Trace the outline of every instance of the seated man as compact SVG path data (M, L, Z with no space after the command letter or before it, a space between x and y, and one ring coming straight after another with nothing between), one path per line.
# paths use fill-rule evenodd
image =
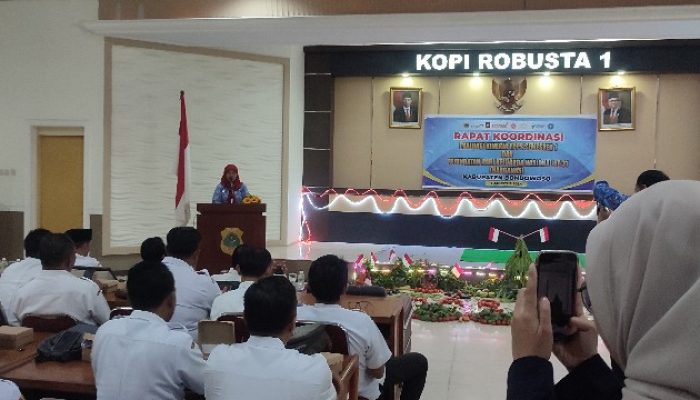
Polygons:
M348 281L347 262L334 255L325 255L314 261L310 267L308 279L308 289L315 298L317 303L311 306L299 307L298 318L302 320L337 323L347 331L349 352L358 355L360 372L359 387L359 396L371 400L381 398L387 400L394 399L394 384L403 384L401 399L406 400L420 398L425 383L428 367L426 358L418 353L409 353L393 358L384 338L376 325L368 315L360 311L347 310L339 305L341 295L345 293ZM386 378L380 391L379 379L384 375L386 369Z
M259 280L250 286L244 297L245 308L244 317L251 336L247 342L239 344L217 346L209 356L205 372L205 395L208 400L240 399L273 400L283 399L288 400L335 400L337 395L332 382L332 375L324 356L317 354L312 356L302 354L295 350L285 349L285 344L291 337L295 326L297 301L295 288L286 278L273 276Z
M51 232L41 228L30 231L24 240L25 259L12 264L6 268L0 277L0 305L8 319L9 325L18 325L19 321L14 320L12 313L8 311L11 300L18 288L22 286L39 275L42 269L39 257L39 245L42 238Z
M92 237L92 229L69 229L64 233L69 236L76 246L76 257L75 266L84 267L91 267L93 268L101 266L98 260L89 256L90 248Z
M238 271L241 276L241 282L238 288L219 295L214 301L211 310L210 319L215 320L223 314L228 313L240 313L244 311L244 296L247 290L253 283L262 278L272 275L272 257L268 250L244 245L236 248L236 262L238 266Z
M170 330L167 324L174 312L176 305L175 283L171 272L160 261L144 261L131 268L128 275L127 287L129 299L134 310L130 316L109 321L100 327L97 332L92 353L92 364L99 399L183 399L185 386L200 395L204 392L203 372L205 365L201 352L195 349L191 336L184 332Z
M184 327L196 342L198 322L208 318L212 303L220 293L219 287L211 278L206 270L198 272L194 270L198 260L201 235L197 230L191 227L177 227L170 230L166 237L167 242L166 249L168 255L162 261L168 268L173 275L175 281L177 305L169 324L171 328L178 329Z
M18 322L28 315L67 315L79 322L94 325L100 325L109 319L110 310L106 301L96 283L90 280L73 276L70 272L75 260L75 247L70 238L64 234L47 234L40 242L39 254L42 266L42 270L37 277L18 289L10 304L10 311Z
M647 170L641 173L638 177L635 186L635 193L645 189L659 182L670 180L669 176L662 171L653 169L651 170Z

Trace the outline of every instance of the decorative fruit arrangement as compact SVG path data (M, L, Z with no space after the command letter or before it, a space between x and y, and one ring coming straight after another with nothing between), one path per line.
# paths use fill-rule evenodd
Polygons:
M257 196L249 194L243 198L242 201L243 204L257 204L261 203L261 199Z
M479 311L473 312L469 316L472 321L492 325L509 325L512 318L512 312L500 308L501 305L499 301L492 299L480 299L477 304Z
M418 319L424 321L441 322L458 320L462 315L458 308L449 305L437 303L431 303L419 301L415 305L413 316L414 319Z

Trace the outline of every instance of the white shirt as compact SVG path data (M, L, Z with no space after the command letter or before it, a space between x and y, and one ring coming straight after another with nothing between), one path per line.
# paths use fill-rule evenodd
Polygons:
M380 396L379 381L368 374L366 370L380 368L391 358L392 354L385 340L374 321L366 313L346 309L337 304L318 304L302 306L297 309L297 320L304 320L335 323L344 328L348 336L348 346L350 354L357 354L359 359L359 379L358 390L360 396L373 400Z
M270 337L251 336L247 342L239 344L217 346L209 356L205 372L205 396L207 400L227 400L231 399L244 400L336 400L337 394L332 383L332 374L324 357L320 354L310 355L302 354L295 350L286 349L281 339Z
M37 277L18 289L10 305L10 309L17 321L21 321L25 315L52 315L63 314L71 317L78 322L95 325L99 325L109 320L110 308L96 283L90 280L76 277L66 270L42 270Z
M201 353L193 345L192 338L186 332L170 330L166 322L156 314L147 311L135 310L130 316L109 321L98 329L93 346L91 361L97 389L97 399L105 400L134 399L157 399L170 400L183 398L185 387L199 394L204 394L204 371L205 363Z
M93 268L101 266L98 260L92 257L88 256L84 256L77 253L76 254L76 259L74 265L76 266Z
M169 323L170 327L176 329L180 328L184 326L196 342L197 336L198 321L208 319L211 307L214 300L220 293L218 285L214 282L206 271L197 272L188 264L183 260L171 257L164 257L163 262L173 274L175 283L177 304L174 314Z
M42 271L41 261L36 258L28 257L23 260L12 264L6 268L0 277L0 303L10 325L18 325L19 323L9 309L11 301L14 295L19 288L33 279Z
M0 379L0 399L7 400L20 400L21 394L19 389L16 384L10 381Z
M223 314L228 313L239 313L244 311L244 296L249 287L255 282L253 281L245 281L240 283L239 287L235 289L222 294L215 298L211 308L210 319L215 320Z

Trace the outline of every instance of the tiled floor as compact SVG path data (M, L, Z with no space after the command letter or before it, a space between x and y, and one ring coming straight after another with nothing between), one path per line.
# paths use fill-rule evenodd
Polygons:
M437 323L412 320L412 350L423 354L429 359L429 372L422 399L431 400L466 400L470 399L489 400L505 400L507 371L511 362L511 340L510 327L484 325L472 322L447 322ZM567 370L553 357L555 381L565 376ZM601 341L599 351L604 359L609 360L609 355Z

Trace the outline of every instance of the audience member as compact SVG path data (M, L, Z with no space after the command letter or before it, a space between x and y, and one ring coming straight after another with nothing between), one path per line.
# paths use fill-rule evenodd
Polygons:
M69 316L78 322L95 325L100 325L109 319L110 310L106 301L96 283L90 280L73 276L70 272L75 260L75 247L70 238L64 234L46 234L40 243L39 254L43 270L32 280L18 289L11 303L10 309L14 319L20 322L26 315L65 315Z
M653 170L647 170L643 172L638 176L635 187L635 192L638 192L651 186L659 182L670 180L669 176L659 170Z
M94 371L98 399L158 399L167 400L184 398L184 387L200 394L204 393L204 362L201 352L195 349L191 336L184 332L170 330L167 323L173 315L176 305L175 283L172 273L159 261L143 261L131 268L128 274L127 289L130 302L134 310L130 316L109 321L100 327L96 333L92 354L92 367Z
M100 265L98 260L89 256L90 248L92 237L92 229L69 229L65 233L69 236L76 246L76 255L75 266L86 267L99 267Z
M272 257L268 250L261 248L257 248L245 245L237 247L232 258L237 265L238 272L241 276L241 282L237 289L229 291L218 296L214 301L211 310L211 319L215 320L223 314L230 313L239 313L244 311L244 296L249 287L259 279L272 275Z
M7 317L8 321L11 325L18 325L19 321L14 320L13 315L9 310L10 303L17 289L31 280L38 276L42 269L39 257L39 245L42 238L51 232L41 228L30 231L24 239L25 259L12 264L6 268L0 277L0 306Z
M6 380L0 379L0 399L7 400L19 400L23 399L19 389L16 384L10 381Z
M548 301L536 299L536 273L532 267L527 287L519 294L512 326L514 360L508 375L508 399L662 399L666 400L700 398L700 382L695 377L695 369L700 352L696 345L700 322L693 316L700 300L700 271L694 244L700 242L700 212L695 201L700 197L700 181L670 181L657 184L626 201L610 218L610 222L596 226L590 235L586 246L587 262L587 284L578 308L579 316L572 318L569 329L573 336L567 341L553 346ZM626 377L623 388L597 353L597 330L609 350L612 358L622 369ZM554 386L551 364L547 361L552 351L569 370L569 375ZM582 317L580 304L585 303L595 317L595 324Z
M295 287L286 278L273 276L261 279L249 287L244 297L245 308L244 317L251 336L247 342L239 344L217 346L209 356L205 372L205 395L208 400L221 400L234 398L264 400L309 400L335 400L337 395L332 382L332 374L323 355L304 355L295 350L285 349L286 342L291 338L295 325L297 304Z
M140 249L140 253L142 260L147 261L161 262L164 258L166 253L165 243L163 242L162 238L158 237L152 237L144 240L141 245Z
M316 305L299 307L298 318L302 320L336 323L343 327L347 333L350 354L358 354L360 371L359 388L359 395L369 400L384 399L394 399L394 384L402 384L401 399L406 400L420 398L425 383L428 366L427 359L420 353L409 353L393 358L384 338L376 325L368 315L360 311L349 310L339 306L340 298L347 288L348 278L347 262L334 255L325 255L314 261L310 267L308 279L308 289L316 300ZM378 382L386 371L386 376L382 388Z
M196 342L198 322L208 318L213 300L220 294L219 286L211 279L206 269L198 272L194 270L198 260L201 235L197 230L191 227L177 227L170 230L167 236L166 256L163 261L173 275L175 281L177 305L169 325L175 329L184 327Z

